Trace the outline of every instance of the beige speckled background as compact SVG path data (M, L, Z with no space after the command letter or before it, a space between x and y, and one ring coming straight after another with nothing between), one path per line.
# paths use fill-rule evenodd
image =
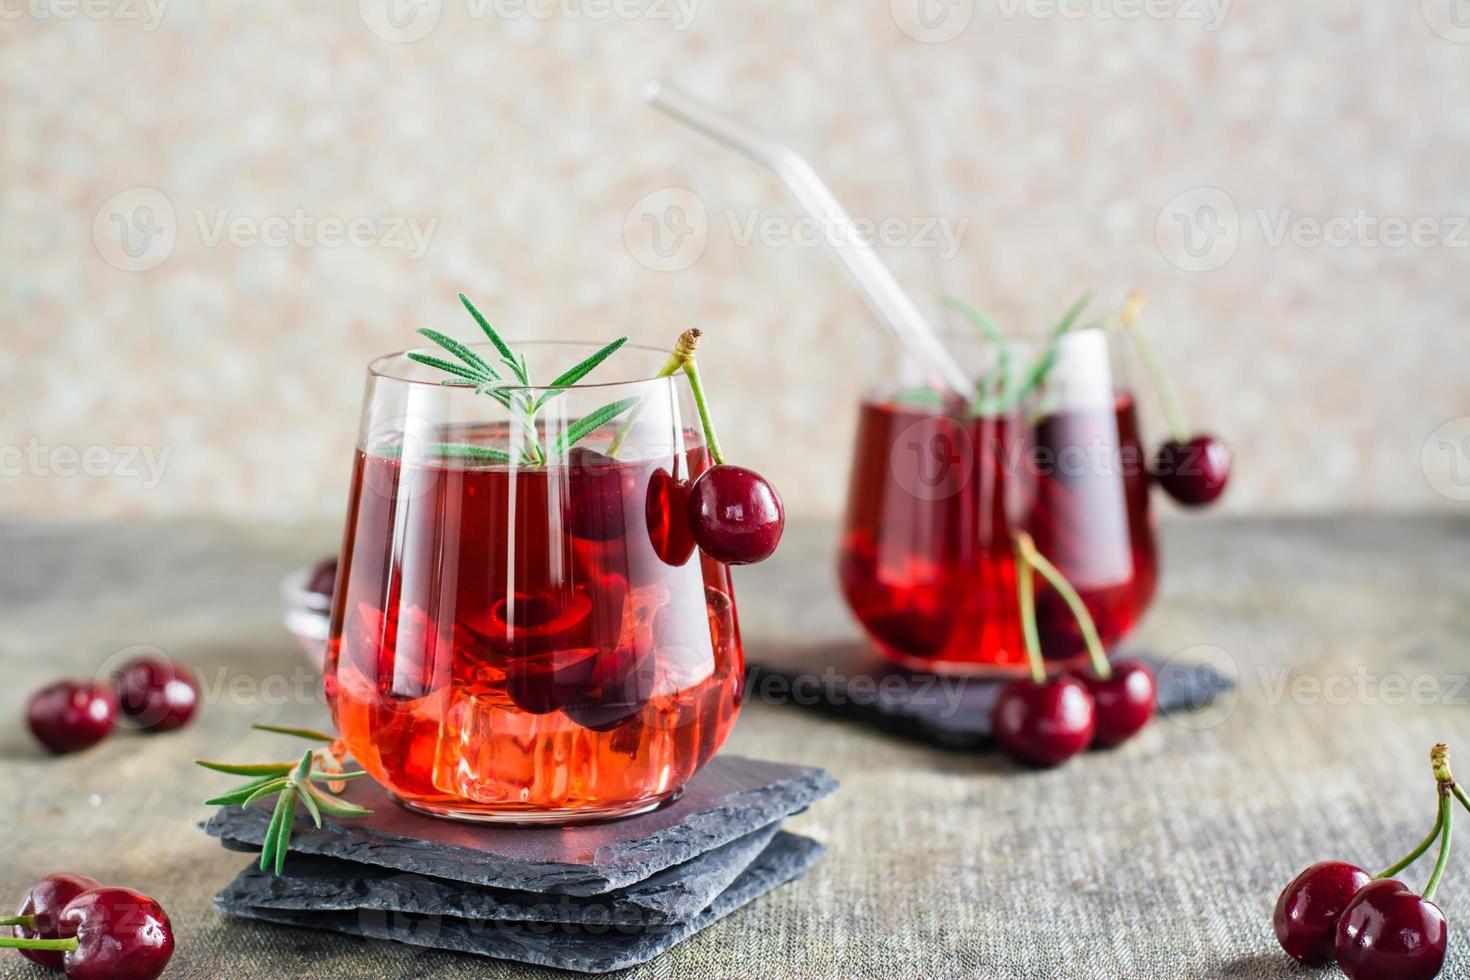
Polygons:
M943 287L987 304L1007 323L1035 328L1089 285L1110 301L1136 285L1152 297L1149 325L1179 374L1189 410L1239 447L1232 511L1453 508L1470 495L1470 328L1470 180L1470 28L1453 19L1455 1L980 0L394 0L402 28L385 19L387 0L216 2L3 0L0 16L0 494L7 514L205 513L274 518L340 514L365 360L405 345L421 323L473 333L452 298L464 288L513 336L615 335L661 344L691 322L708 328L707 368L732 454L774 477L794 513L833 514L841 504L855 397L890 361L865 310L821 248L745 240L750 221L779 229L793 214L773 179L643 107L636 94L644 79L664 72L802 147L856 214L922 230L926 215L963 230L953 254L920 241L884 250L902 279L930 303ZM697 233L666 263L640 237L645 214ZM275 246L215 231L221 222L249 229L272 217L301 226ZM1351 218L1345 240L1313 243L1313 222ZM411 219L429 233L421 255L389 219ZM332 246L330 223L356 220L362 242ZM1194 256L1182 247L1180 216L1193 228Z

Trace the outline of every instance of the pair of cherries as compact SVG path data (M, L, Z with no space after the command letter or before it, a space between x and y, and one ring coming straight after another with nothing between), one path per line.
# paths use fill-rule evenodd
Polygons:
M1111 748L1128 740L1146 725L1155 712L1157 697L1155 677L1150 669L1134 659L1109 663L1093 619L1080 595L1057 567L1038 550L1029 532L1015 532L1015 560L1019 613L1031 677L1010 682L1000 689L992 711L992 730L1000 750L1015 760L1034 767L1055 767L1093 746ZM1036 623L1034 575L1039 573L1050 583L1071 612L1084 639L1092 664L1091 674L1047 676Z
M11 947L42 967L64 970L69 980L152 980L162 974L173 953L174 941L170 920L160 903L132 889L105 886L89 876L64 873L41 878L25 892L17 915L0 921L14 927L16 939L0 937L0 947Z
M1091 747L1112 748L1128 741L1149 722L1156 710L1156 680L1150 668L1134 659L1113 662L1106 677L1091 672L1077 677L1064 675L1039 681L1029 678L1011 682L1001 689L992 712L992 725L997 744L1006 755L1024 764L1040 768L1056 767Z
M1432 899L1448 861L1454 800L1470 808L1470 800L1455 783L1448 767L1448 748L1440 743L1430 752L1439 792L1438 818L1432 831L1408 857L1375 876L1354 865L1336 860L1311 865L1288 884L1279 897L1273 915L1274 931L1283 950L1302 963L1317 965L1335 962L1351 980L1428 980L1440 974L1447 950L1448 928L1444 912ZM1441 849L1432 875L1421 896L1394 877L1419 859L1437 839Z
M27 707L27 722L35 738L52 753L63 754L83 750L105 739L113 731L120 713L130 727L149 732L171 731L183 726L193 717L199 701L198 685L189 669L157 657L138 657L125 664L110 683L63 680L47 686L32 696Z

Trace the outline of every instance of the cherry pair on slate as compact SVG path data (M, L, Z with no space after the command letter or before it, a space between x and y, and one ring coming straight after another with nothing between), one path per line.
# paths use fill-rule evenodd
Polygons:
M105 887L89 876L62 873L41 878L26 891L16 916L0 919L0 925L12 925L17 938L0 937L0 947L18 948L22 955L45 968L63 969L69 980L152 980L162 974L175 948L171 925L165 910L154 900L129 888Z
M61 754L79 751L96 744L112 733L120 712L127 724L142 731L159 732L182 728L194 715L200 697L197 683L189 669L158 657L138 657L125 664L110 684L69 680L54 683L33 694L27 709L27 722L34 736L51 752Z
M1303 963L1318 965L1334 962L1352 980L1427 980L1441 973L1447 949L1448 928L1443 911L1432 900L1448 862L1455 800L1470 809L1470 797L1456 784L1450 771L1448 747L1439 743L1430 753L1439 796L1435 827L1409 855L1375 876L1346 862L1326 861L1310 866L1289 883L1278 898L1272 922L1283 951ZM1440 846L1434 869L1421 896L1395 877L1423 856L1437 840Z
M1156 710L1156 682L1149 668L1135 660L1108 661L1094 623L1083 601L1059 570L1038 551L1029 535L1018 531L1016 559L1020 614L1032 676L1003 686L991 714L994 733L999 748L1014 760L1036 767L1055 767L1090 747L1109 748L1126 742L1146 725ZM1045 671L1035 619L1034 574L1039 570L1064 599L1077 621L1092 660L1092 672L1079 677L1064 675L1048 678Z

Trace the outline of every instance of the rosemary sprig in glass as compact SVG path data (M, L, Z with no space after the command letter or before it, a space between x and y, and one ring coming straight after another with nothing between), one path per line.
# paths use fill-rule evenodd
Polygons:
M249 778L247 782L226 793L205 801L205 805L245 807L270 795L278 795L261 850L260 869L282 874L298 804L306 810L317 828L322 827L322 814L342 818L354 818L369 815L372 811L333 795L345 787L346 781L367 775L363 770L344 772L342 762L344 753L336 736L317 730L253 724L252 729L297 737L325 744L320 748L307 750L299 761L241 764L196 760L196 764L212 771Z
M539 411L566 389L575 385L625 344L628 337L622 337L606 345L553 380L543 391L533 391L525 354L517 354L462 292L459 299L499 354L497 367L472 348L438 331L423 327L418 332L455 359L419 352L408 353L409 359L453 376L442 383L448 386L469 388L496 399L512 416L525 438L519 459L521 465L543 465L562 455L575 444L637 403L635 398L624 399L605 406L573 423L547 447L543 446L537 420ZM510 462L511 455L500 450L465 444L441 443L427 448L440 456Z
M1044 383L1056 361L1060 342L1075 326L1092 298L1088 292L1078 299L1051 330L1041 356L1023 374L1014 367L1004 335L989 317L975 307L957 298L946 297L946 305L962 314L981 330L996 347L997 355L995 364L977 382L971 410L978 416L1003 414L1012 410L1033 391Z

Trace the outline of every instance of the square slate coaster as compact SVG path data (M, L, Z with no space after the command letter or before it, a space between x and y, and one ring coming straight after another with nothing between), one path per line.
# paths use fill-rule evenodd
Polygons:
M230 887L231 900L262 909L320 912L370 910L488 920L578 923L593 925L657 925L689 921L705 910L763 852L780 828L775 823L616 891L594 896L544 895L472 885L329 858L291 854L281 877L251 866L239 874Z
M580 896L599 895L626 887L781 820L835 790L837 783L825 770L720 755L688 782L680 799L652 813L610 822L566 827L513 827L457 822L414 813L394 803L384 789L368 779L350 781L342 797L374 811L370 817L338 821L324 816L320 830L298 813L290 844L291 852L326 857L516 891ZM204 826L207 834L259 847L269 824L269 810L259 805L247 809L222 807Z
M899 668L859 642L841 642L753 654L747 676L746 697L796 705L869 724L880 729L947 748L972 749L993 747L990 713L1004 680L916 673ZM1234 680L1206 663L1186 663L1149 654L1128 653L1152 668L1157 676L1159 713L1199 710L1237 687Z
M331 931L425 947L457 951L582 972L603 973L644 963L779 885L799 877L826 852L815 840L782 831L741 875L700 914L684 924L645 927L619 926L597 927L570 923L553 925L365 911L312 912L255 907L231 885L215 897L215 904L226 914L292 926Z

